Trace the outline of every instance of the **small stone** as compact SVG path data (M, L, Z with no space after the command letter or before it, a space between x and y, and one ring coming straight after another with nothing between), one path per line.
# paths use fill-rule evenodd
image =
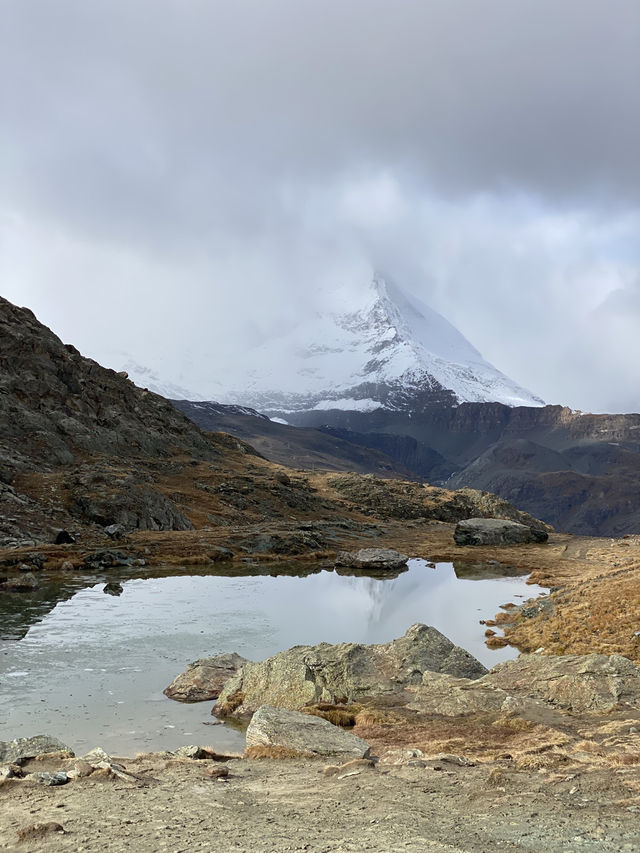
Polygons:
M58 545L65 544L74 544L76 540L72 534L66 530L59 530L55 538L54 544Z
M110 762L111 760L110 756L100 747L95 747L84 755L82 756L82 760L88 763L92 766L95 767L102 762Z
M207 774L211 779L216 780L226 780L229 775L229 768L225 765L214 765L207 768Z
M112 524L105 527L104 531L111 539L115 540L123 538L125 534L125 529L122 525L118 524Z
M455 754L443 753L439 753L437 756L438 761L445 763L449 763L468 767L475 766L475 762L472 761L463 756Z
M207 753L199 746L195 745L184 745L175 750L173 754L177 757L187 759L196 760L207 757Z
M47 786L57 786L67 784L69 781L69 777L67 773L62 771L53 773L47 772L41 772L34 775L38 783Z

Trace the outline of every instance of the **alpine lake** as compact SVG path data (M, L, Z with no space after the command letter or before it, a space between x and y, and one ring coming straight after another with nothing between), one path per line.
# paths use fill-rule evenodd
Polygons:
M185 744L209 745L219 751L240 751L245 747L242 727L235 723L219 723L211 713L212 701L187 705L166 698L161 691L193 660L225 652L236 652L250 660L261 660L294 645L327 642L383 643L401 636L416 621L433 626L489 667L518 654L510 647L492 650L485 647L483 619L491 619L504 602L520 603L545 591L526 583L526 576L503 564L433 563L413 558L405 571L382 574L320 568L318 564L249 563L183 568L135 567L98 574L77 573L42 579L38 591L0 595L0 741L44 733L59 738L79 755L98 745L113 755L132 755L140 751L171 750Z

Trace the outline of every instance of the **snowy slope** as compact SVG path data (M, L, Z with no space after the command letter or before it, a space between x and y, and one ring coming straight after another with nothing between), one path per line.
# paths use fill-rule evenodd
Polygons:
M171 399L208 400L243 406L286 419L288 413L312 410L373 411L380 408L413 412L435 405L454 406L461 402L500 402L509 405L543 406L543 401L523 389L483 359L479 352L442 316L379 275L371 283L355 311L353 302L342 310L306 316L295 326L286 328L283 334L246 350L229 351L224 361L206 352L206 340L190 341L177 358L170 347L156 355L151 370L129 356L111 354L103 363L128 373L133 382Z
M261 411L282 413L313 409L341 409L367 411L381 408L406 410L414 405L417 394L422 404L498 401L509 405L543 405L543 401L519 386L483 359L479 352L442 316L381 277L375 277L371 285L367 300L358 311L309 318L283 336L254 349L246 355L247 368L228 389L218 390L217 399L251 406Z

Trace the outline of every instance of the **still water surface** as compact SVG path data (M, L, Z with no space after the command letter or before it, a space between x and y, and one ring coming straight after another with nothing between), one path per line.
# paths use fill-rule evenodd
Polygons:
M408 571L390 579L343 575L321 570L305 576L242 576L190 575L122 580L123 591L118 597L103 594L104 581L79 589L29 626L21 640L15 632L2 642L0 658L0 740L46 733L58 737L79 753L97 745L115 754L132 754L139 750L172 749L187 743L211 744L218 749L243 749L243 733L228 725L211 726L210 702L187 705L166 699L161 691L192 660L231 650L257 661L296 644L348 641L380 644L402 635L416 621L434 626L489 667L516 654L513 649L488 650L483 641L482 618L491 618L501 604L537 595L541 589L525 585L525 577L486 577L497 572L493 566L483 570L456 567L444 562L431 569L423 560L411 560ZM9 603L7 596L0 600L0 626ZM6 612L4 626L17 617Z

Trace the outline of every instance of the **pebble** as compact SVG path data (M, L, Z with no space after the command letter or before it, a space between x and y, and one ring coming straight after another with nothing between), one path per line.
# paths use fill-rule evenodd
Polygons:
M57 772L53 773L47 772L42 772L35 774L38 783L47 786L54 786L63 785L69 782L69 777L67 773L63 772Z

